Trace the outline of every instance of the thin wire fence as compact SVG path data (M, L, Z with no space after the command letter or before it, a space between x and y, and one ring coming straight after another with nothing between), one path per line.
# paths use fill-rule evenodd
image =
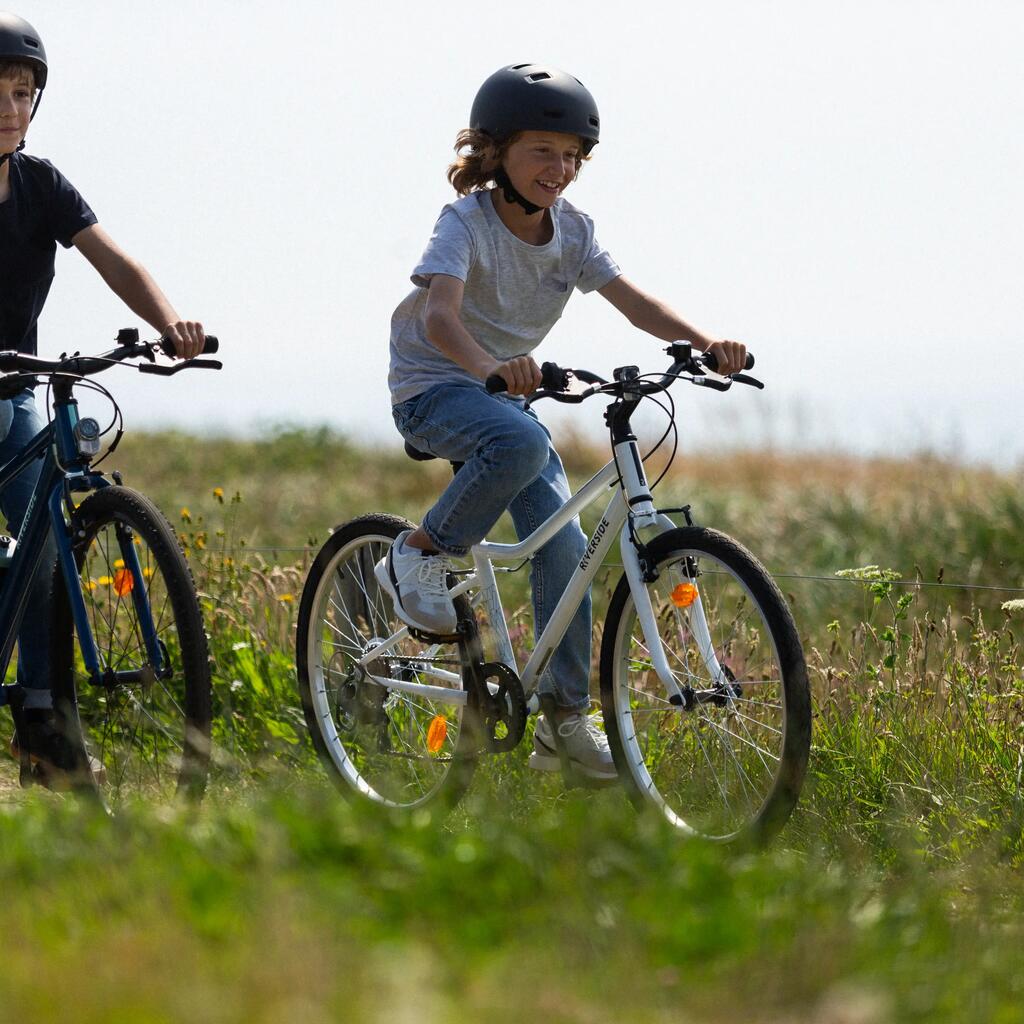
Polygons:
M913 579L885 579L885 583L897 588L912 588L1002 593L1007 594L1024 594L1024 587L993 584L981 584ZM282 555L302 555L313 556L319 550L319 546L281 547L268 547L230 546L215 548L216 552L234 556L245 553L267 555L275 557ZM863 587L872 583L884 581L854 576L824 576L816 574L789 572L770 572L775 580L794 580L845 584ZM605 563L605 567L621 567L621 563L609 559Z

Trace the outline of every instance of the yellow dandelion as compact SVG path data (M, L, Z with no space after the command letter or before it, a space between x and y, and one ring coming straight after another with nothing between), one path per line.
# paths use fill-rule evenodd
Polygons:
M143 577L146 579L151 579L154 575L154 569L150 567L144 567L142 571Z
M114 569L121 569L125 568L125 562L121 559L116 559L114 563Z
M224 496L224 490L220 487L215 487L212 492L213 497L219 502L223 504Z
M279 595L278 600L284 603L293 603L295 599L294 595L287 593Z
M99 576L98 584L102 586L108 586L112 585L114 581L112 577L107 575Z
M191 523L191 515L190 510L186 507L182 507L180 514L181 519L185 522Z

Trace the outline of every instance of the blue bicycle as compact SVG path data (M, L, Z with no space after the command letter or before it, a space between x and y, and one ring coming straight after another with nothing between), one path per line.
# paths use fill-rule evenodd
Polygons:
M119 407L110 392L89 378L116 365L130 365L144 373L168 376L187 368L221 369L220 361L198 358L167 365L156 360L162 342L141 342L136 330L123 330L112 350L97 356L69 355L51 361L15 352L0 352L0 399L46 383L49 422L16 457L0 468L0 490L36 459L43 465L17 539L9 540L0 579L0 674L6 675L26 607L29 586L44 559L51 531L57 551L52 590L51 682L54 704L53 729L60 742L59 775L68 788L97 796L110 808L130 797L162 800L182 796L198 798L205 789L210 760L211 682L206 635L190 570L173 531L156 506L141 494L123 486L118 472L108 479L98 468L104 432L95 418L80 417L74 389L82 386L105 395L113 405L117 433L106 454L114 449L124 430ZM19 745L21 783L26 786L40 779L41 768L24 744ZM0 705L9 704L17 719L26 693L15 683L0 689ZM206 352L216 351L217 339L208 336Z

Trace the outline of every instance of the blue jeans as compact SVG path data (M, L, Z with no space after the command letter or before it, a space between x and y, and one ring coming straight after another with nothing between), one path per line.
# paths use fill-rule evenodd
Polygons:
M424 516L422 528L438 550L459 557L484 539L506 509L510 512L518 537L523 540L564 504L571 494L563 466L547 431L530 410L524 410L522 399L489 395L481 385L440 384L393 408L394 423L411 446L444 459L464 463L436 504ZM586 709L590 702L591 600L588 592L540 680L539 692L550 695L563 708ZM530 561L535 637L540 637L585 550L586 541L577 517L554 536Z
M30 584L29 600L18 636L18 681L25 689L25 708L43 708L52 706L50 682L51 589L57 549L49 533L38 571ZM17 455L44 426L35 407L33 392L25 390L10 400L0 400L0 464L5 463ZM0 512L7 519L9 533L17 537L32 493L42 468L42 460L36 460L23 470L0 494Z

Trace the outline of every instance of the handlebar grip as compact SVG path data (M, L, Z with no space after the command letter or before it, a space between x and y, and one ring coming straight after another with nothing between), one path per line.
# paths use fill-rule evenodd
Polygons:
M564 391L569 387L568 372L553 362L548 361L543 363L541 367L541 380L540 389L555 391ZM492 394L499 394L507 391L508 387L503 377L497 374L493 374L486 379L485 384L486 390Z
M203 351L204 354L211 354L217 352L219 347L219 341L217 337L212 335L206 335ZM170 356L175 356L175 349L173 343L167 338L161 338L160 346L164 353Z
M710 352L706 352L700 359L713 371L717 371L718 364L716 356ZM747 354L744 368L748 370L753 368L755 364L755 360L753 354L749 352Z

